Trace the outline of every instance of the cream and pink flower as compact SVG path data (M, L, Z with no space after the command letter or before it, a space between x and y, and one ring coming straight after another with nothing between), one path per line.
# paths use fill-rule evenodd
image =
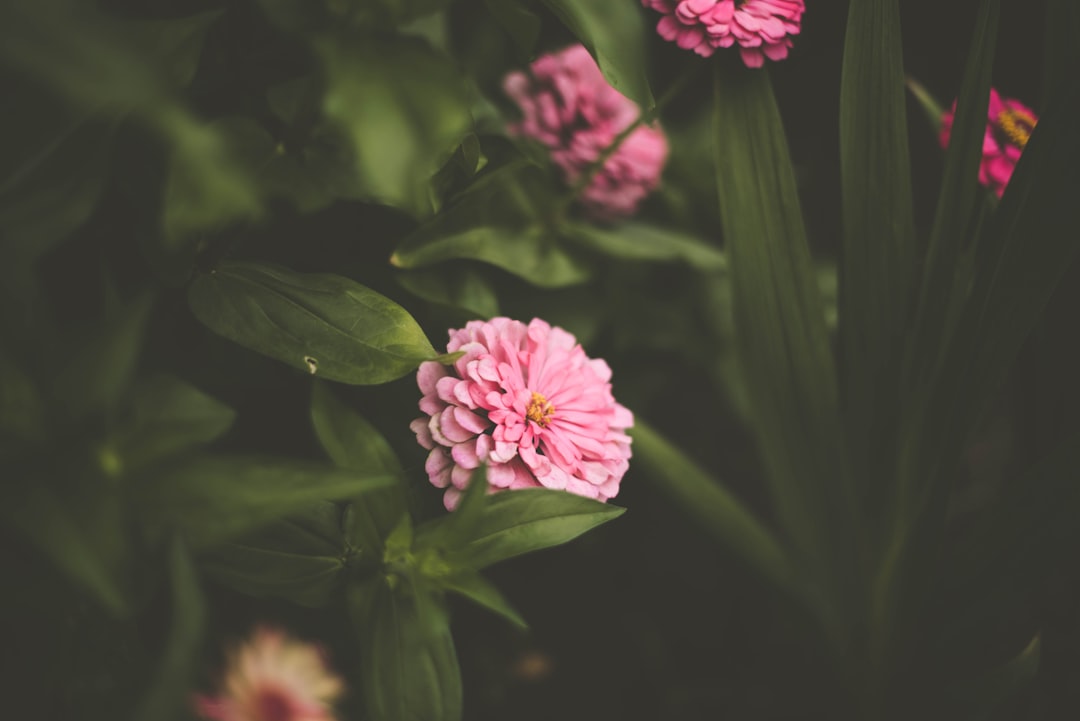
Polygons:
M1002 97L996 89L991 89L988 111L988 120L983 139L982 158L979 169L979 182L992 190L998 197L1002 196L1018 161L1038 120L1033 111L1019 101ZM956 101L943 115L940 139L942 147L948 147L955 115Z
M317 646L290 638L281 630L261 627L256 629L251 638L230 651L219 693L214 696L196 696L195 703L196 711L204 718L214 721L333 721L336 717L330 705L343 693L343 681L328 669L321 649Z
M625 432L633 423L632 413L614 400L611 391L611 370L603 360L588 358L572 334L536 318L528 324L500 316L489 321L471 321L462 329L450 330L447 351L465 353L449 367L436 362L424 362L416 375L423 397L418 405L425 415L410 424L420 444L430 451L425 468L433 485L445 489L444 504L452 510L475 468L486 462L489 491L541 487L564 490L602 501L615 496L631 455L630 438Z
M792 37L800 33L802 16L805 10L805 0L642 0L643 5L665 15L657 24L657 33L665 39L705 57L711 56L717 48L726 48L738 45L744 63L747 67L758 68L763 66L766 58L776 61L786 58L792 45Z
M560 51L542 56L530 65L530 74L512 72L504 79L504 91L521 108L522 120L509 126L511 134L532 138L547 146L566 183L573 186L592 168L607 148L639 118L640 108L608 84L593 58L583 46L575 45ZM668 153L667 138L657 125L642 124L631 132L595 173L581 193L581 203L593 217L612 219L633 214L642 200L658 186Z

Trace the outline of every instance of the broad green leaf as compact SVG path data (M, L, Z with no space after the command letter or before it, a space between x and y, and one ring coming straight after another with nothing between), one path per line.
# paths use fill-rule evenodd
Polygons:
M528 625L518 612L509 603L497 588L475 571L466 571L454 575L442 581L443 588L461 595L504 618L521 630L528 630Z
M142 348L145 329L153 303L151 296L142 296L130 302L117 316L107 320L105 326L69 357L53 384L53 400L70 419L79 420L89 414L114 410L133 379Z
M803 558L795 562L826 584L846 584L842 579L855 567L850 531L844 519L852 519L852 492L845 462L837 401L836 380L822 300L808 250L787 145L768 75L717 64L714 108L717 182L732 281L732 299L738 348L764 464L782 527ZM832 612L843 613L834 603Z
M25 485L15 494L6 494L0 513L6 525L28 539L83 591L88 593L113 616L124 616L129 610L125 572L127 564L127 540L124 533L126 527L121 498L111 489L95 487L75 490L66 486L61 493L51 487L52 477L21 472L17 478Z
M685 511L698 520L709 533L743 559L756 571L782 588L792 588L794 579L788 555L769 529L765 526L734 496L667 440L638 417L630 433L634 440L634 464L659 481L659 487L676 501Z
M523 489L493 494L484 505L484 512L465 545L448 554L455 566L469 567L478 570L494 563L527 553L563 544L591 529L621 515L625 509L562 491L543 489Z
M431 214L430 179L472 126L468 98L462 78L455 71L452 62L419 39L370 36L324 37L317 46L326 75L327 89L324 100L325 115L339 122L351 138L357 157L357 169L372 197L422 217Z
M477 318L486 319L500 315L498 299L490 282L476 268L460 267L453 270L436 268L409 271L396 276L400 285L414 295L430 302L461 310Z
M462 717L462 693L460 672L446 612L440 600L424 587L411 585L400 579L392 586L378 579L353 590L351 604L353 622L361 641L361 672L363 697L371 721L459 721Z
M485 0L485 4L488 10L498 23L512 38L517 48L519 60L527 63L532 57L541 29L541 21L538 15L518 0Z
M347 278L326 274L300 274L284 268L258 263L230 262L209 273L196 277L189 288L188 301L194 315L213 331L248 348L277 359L306 373L351 384L376 384L391 381L417 368L420 363L437 355L415 320L395 302Z
M468 484L453 513L441 516L427 523L419 529L414 547L418 553L431 552L438 557L436 565L445 565L443 556L465 546L473 539L485 516L490 498L485 464L472 471Z
M233 410L178 378L162 374L139 382L134 386L130 412L126 421L108 443L111 452L115 454L123 470L130 471L186 450L211 442L228 431L236 417Z
M311 415L317 438L329 457L338 467L357 471L380 472L397 477L399 482L388 488L370 492L352 502L347 516L346 535L348 543L359 548L362 552L381 558L383 542L407 511L406 495L401 481L403 470L391 447L378 431L365 419L334 396L331 387L317 382L312 389Z
M162 721L187 718L188 697L196 668L205 623L206 609L193 563L183 542L177 538L171 543L169 563L171 621L163 654L159 661L151 683L139 703L134 719L158 719Z
M262 204L259 196L257 174L247 170L220 126L212 124L201 125L187 120L184 115L175 115L168 124L173 146L165 188L163 219L164 242L167 251L178 254L191 251L191 239L194 234L210 230L220 230L232 224L253 220L262 213Z
M200 565L209 577L235 590L257 597L281 598L305 606L318 608L327 605L341 587L351 559L351 552L345 541L342 528L342 510L337 503L322 501L286 518L275 521L258 530L235 541L214 546L200 556Z
M625 96L636 102L644 110L651 110L655 104L648 82L646 68L646 32L642 8L636 4L629 5L621 0L592 0L585 2L574 0L541 0L553 12L593 55L609 84Z
M534 226L523 230L491 227L477 227L452 235L422 239L418 236L408 237L390 259L393 264L402 268L417 268L455 259L470 259L488 263L520 277L539 287L552 288L584 283L591 276L588 267L565 250L550 231L539 226Z
M109 162L113 145L113 127L82 112L74 112L29 83L5 75L3 79L11 94L21 99L5 112L6 137L0 142L0 230L0 284L18 290L33 282L33 267L38 259L88 220L97 206L109 175Z
M130 38L133 45L146 55L156 57L178 85L187 87L195 76L206 36L210 28L222 15L223 9L215 9L180 18L172 19L126 20L119 24L125 35Z
M680 261L704 271L727 271L727 259L723 252L693 236L668 229L637 222L628 222L612 228L581 224L570 226L566 232L569 243L579 243L602 254L621 259L636 261Z
M145 515L144 521L151 532L167 526L178 527L193 548L203 548L235 538L268 522L288 515L303 505L317 501L349 498L386 487L397 481L392 475L379 472L367 473L326 467L320 464L294 460L239 456L197 456L187 462L165 470L143 481L137 490Z
M320 444L337 466L348 469L384 472L391 474L397 474L403 472L400 463L389 444L369 422L338 399L334 394L332 387L316 381L312 391L311 416Z
M899 0L862 0L850 2L844 54L839 121L844 234L840 302L844 413L855 472L875 478L891 465L892 450L902 352L915 285L916 246L913 217L899 5Z

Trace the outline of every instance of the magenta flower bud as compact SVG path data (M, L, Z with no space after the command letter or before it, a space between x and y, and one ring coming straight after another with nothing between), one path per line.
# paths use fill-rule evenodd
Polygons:
M759 68L763 66L766 58L776 61L786 58L792 45L791 37L799 34L805 5L804 0L642 0L643 5L665 15L657 24L657 32L663 38L704 57L710 57L717 49L738 45L743 62L748 68Z
M504 90L521 108L522 120L508 127L512 134L535 139L550 149L552 158L569 186L577 184L621 133L636 122L640 114L639 107L608 84L592 57L583 46L577 45L539 58L531 64L531 77L521 72L510 73L504 80ZM668 152L666 137L658 126L643 124L632 131L594 174L582 190L580 201L590 215L604 220L632 215L641 201L658 186Z
M433 485L445 489L444 505L453 510L474 469L486 462L489 491L540 487L559 489L602 501L616 496L631 455L630 438L625 432L633 423L632 413L613 399L610 382L611 370L603 360L588 358L572 334L536 318L528 324L500 316L489 321L471 321L462 329L449 330L448 353L464 351L464 355L448 367L436 362L423 362L416 377L423 396L418 405L425 415L411 422L419 443L430 451L425 468Z

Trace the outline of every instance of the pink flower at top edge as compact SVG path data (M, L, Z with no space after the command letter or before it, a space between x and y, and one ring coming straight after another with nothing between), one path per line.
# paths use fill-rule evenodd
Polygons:
M336 717L330 705L344 690L341 679L328 670L321 649L317 646L292 639L281 630L259 627L249 640L230 650L219 693L214 696L195 696L195 709L202 717L214 721L334 721Z
M618 136L635 122L640 112L639 107L608 84L592 57L582 45L575 45L561 51L541 56L530 65L531 75L513 71L504 79L504 91L521 108L522 120L508 127L512 134L532 138L548 147L567 184L574 186ZM580 200L590 215L602 219L613 219L632 215L641 201L658 186L668 152L666 137L657 125L642 125L629 134L584 188Z
M763 66L766 58L776 61L786 58L792 45L792 37L800 33L802 16L805 10L805 0L642 0L643 5L665 15L657 24L657 32L663 38L704 57L710 57L717 48L726 48L738 45L743 62L748 68L759 68Z
M540 487L559 489L602 501L616 496L631 455L630 438L625 432L634 422L630 411L615 401L611 393L611 370L602 359L589 359L573 335L536 318L527 324L501 316L488 321L471 321L462 329L450 330L447 352L465 352L450 368L436 362L424 362L416 374L423 397L418 405L425 415L410 424L420 444L430 451L425 468L433 485L447 489L443 501L449 510L454 508L474 469L486 462L489 491Z
M998 197L1002 196L1025 146L1038 120L1031 109L1016 100L1001 97L996 89L991 89L988 111L988 120L983 139L982 159L979 170L979 182L992 190ZM942 147L948 147L956 109L956 100L943 116L940 139Z

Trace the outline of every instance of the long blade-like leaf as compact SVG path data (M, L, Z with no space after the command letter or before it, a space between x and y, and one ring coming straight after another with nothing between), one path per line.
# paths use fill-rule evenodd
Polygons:
M718 64L715 91L716 168L723 228L730 255L735 325L762 453L780 519L794 545L804 556L801 567L809 574L838 577L853 568L851 537L843 519L851 519L849 482L843 458L843 444L838 412L834 369L821 299L807 244L785 137L767 74Z
M898 0L857 0L850 3L841 83L840 134L844 235L840 306L845 416L856 471L873 477L880 466L888 464L887 444L894 437L891 428L898 399L896 391L900 355L913 288L915 248L904 82Z

